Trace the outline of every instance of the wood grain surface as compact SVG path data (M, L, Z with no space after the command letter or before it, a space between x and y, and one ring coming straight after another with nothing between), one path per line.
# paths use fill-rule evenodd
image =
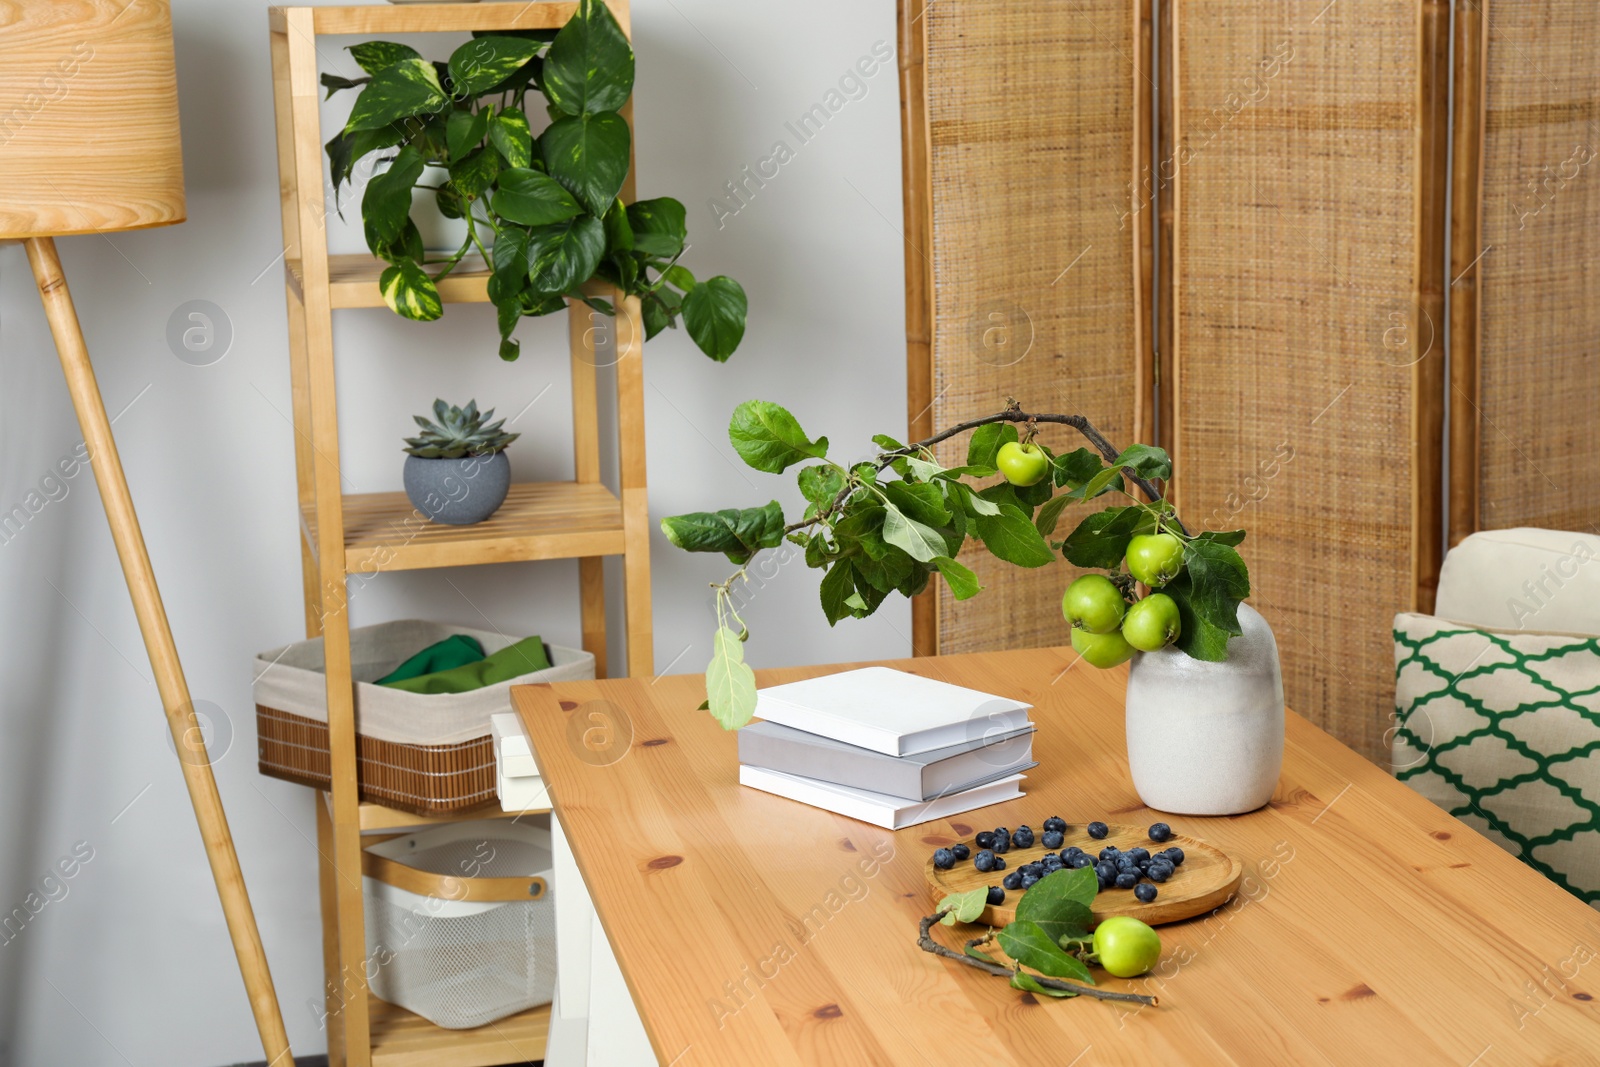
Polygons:
M1138 901L1132 890L1104 889L1096 897L1091 910L1097 922L1116 915L1133 917L1153 926L1193 918L1225 904L1235 893L1244 875L1241 862L1202 840L1178 832L1167 842L1158 844L1149 840L1145 828L1110 823L1108 836L1099 841L1088 836L1083 822L1070 820L1063 848L1075 845L1094 856L1108 844L1126 851L1142 846L1154 852L1175 845L1185 850L1184 862L1167 882L1157 886L1157 898L1148 904ZM935 903L946 894L999 885L1006 874L1051 852L1037 841L1029 848L1013 847L1003 855L1009 866L1001 872L978 872L970 858L945 871L935 868L930 854L923 869ZM987 906L976 924L1002 926L1012 920L1023 890L1009 891L1003 904ZM978 849L969 836L966 840L975 856ZM1045 815L1030 822L1035 831Z
M1135 827L1156 821L1131 788L1121 721L1125 674L1077 667L1071 650L1040 649L897 661L894 667L1031 701L1040 727L1024 798L894 833L738 785L735 740L700 710L703 680L693 675L517 688L514 697L573 851L661 1063L678 1065L1181 1064L1593 1064L1600 1033L1600 916L1297 715L1289 715L1285 769L1271 804L1244 816L1184 819L1182 828L1240 859L1246 870L1236 898L1213 914L1161 928L1165 955L1153 974L1136 980L1102 979L1104 987L1159 994L1161 1006L1141 1009L1080 999L1040 1003L993 978L916 949L916 923L933 905L922 871L931 844L1050 813L1096 813ZM810 667L757 672L766 686L842 668ZM936 927L935 936L955 946L964 932Z

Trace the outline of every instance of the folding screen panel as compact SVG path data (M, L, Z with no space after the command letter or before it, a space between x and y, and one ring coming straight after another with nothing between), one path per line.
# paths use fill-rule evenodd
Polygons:
M1600 422L1600 75L1595 42L1600 39L1600 5L1591 0L1548 0L1540 3L1461 1L1457 9L1455 203L1452 260L1452 419L1451 537L1456 540L1475 529L1536 526L1593 533L1600 522L1600 464L1594 460L1595 429Z
M1429 606L1439 558L1442 352L1440 292L1447 5L1406 0L1322 4L1287 0L1178 0L1171 5L1168 69L1172 156L1158 163L1172 202L1170 341L1163 354L1163 389L1171 403L1162 436L1175 459L1174 501L1190 527L1249 530L1241 550L1251 568L1253 602L1277 632L1289 704L1371 758L1382 759L1393 710L1392 615Z
M1033 411L1083 413L1119 446L1149 437L1149 204L1138 176L1148 171L1150 96L1148 0L1079 0L1073 3L1019 3L1014 0L900 0L908 304L910 432L914 440L961 420L1002 410L1009 396ZM984 595L957 605L941 584L914 604L914 644L918 654L1061 644L1070 639L1058 607L1067 565L1022 572L976 551L962 557L987 587ZM951 442L940 455L947 464L961 462L965 443Z

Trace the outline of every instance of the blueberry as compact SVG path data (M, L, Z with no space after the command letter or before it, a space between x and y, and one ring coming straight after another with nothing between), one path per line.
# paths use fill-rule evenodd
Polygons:
M1007 862L1003 857L996 855L993 861L995 870L1004 870L1007 866Z
M1013 842L1011 832L1006 827L998 827L994 832L994 841L991 847L997 853L1003 853L1009 850Z
M1069 861L1073 856L1085 855L1082 849L1074 845L1066 848L1061 851L1062 861Z
M1040 881L1040 876L1032 872L1028 872L1023 874L1021 882L1022 888L1026 890L1036 884Z
M971 852L969 846L963 843L958 843L950 847L957 861L964 861L970 858Z
M1101 861L1095 868L1100 884L1102 888L1110 886L1115 880L1117 873L1115 866L1106 861Z
M950 848L939 848L933 854L933 864L936 869L947 870L953 868L957 858Z
M1134 889L1134 893L1137 899L1143 903L1149 903L1155 900L1158 893L1157 886L1146 882L1137 885Z
M1033 846L1035 839L1035 832L1026 824L1020 826L1011 836L1011 843L1017 848L1028 848Z
M1151 840L1159 843L1169 840L1172 836L1172 831L1169 825L1164 823L1158 822L1150 826L1148 833Z
M976 854L973 860L973 864L976 869L983 872L995 870L997 857L991 849L983 849Z
M1119 889L1132 889L1139 881L1139 876L1136 871L1122 870L1116 876L1114 884Z
M976 834L975 843L979 849L992 849L995 841L994 835L992 831L983 831Z
M1048 849L1057 849L1061 848L1064 842L1064 835L1062 831L1056 830L1047 830L1042 834L1041 841L1042 845Z
M1042 877L1046 872L1045 868L1042 862L1031 862L1023 865L1022 870L1026 873L1031 873L1038 877Z
M1085 853L1079 852L1069 857L1066 862L1067 866L1073 869L1080 869L1092 866L1094 862L1092 858Z
M1146 849L1142 847L1135 847L1126 853L1130 856L1137 862L1142 862L1151 859L1151 853Z
M1045 831L1052 831L1064 833L1067 829L1067 823L1058 817L1053 816L1044 820L1041 827Z
M1103 861L1114 861L1117 856L1120 855L1120 850L1113 846L1106 846L1099 851L1098 858Z
M1098 840L1103 839L1108 836L1109 829L1105 823L1097 821L1088 824L1087 828L1087 832L1091 838Z
M1177 846L1171 846L1162 852L1175 866L1181 866L1186 858L1183 849Z
M986 904L991 905L1002 905L1006 897L1006 890L1000 886L990 886L987 890Z
M1053 854L1040 861L1046 873L1053 873L1056 871L1064 869L1065 863L1058 857Z
M1147 875L1152 881L1160 883L1168 880L1174 874L1174 867L1168 862L1159 860L1152 861Z
M1021 885L1022 873L1019 869L1004 876L1002 883L1005 889L1014 890L1020 889Z

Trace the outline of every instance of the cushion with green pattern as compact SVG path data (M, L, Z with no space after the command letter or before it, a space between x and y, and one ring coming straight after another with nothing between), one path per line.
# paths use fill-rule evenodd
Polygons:
M1481 629L1420 614L1399 614L1395 620L1397 726L1390 753L1397 777L1589 904L1600 908L1600 637Z

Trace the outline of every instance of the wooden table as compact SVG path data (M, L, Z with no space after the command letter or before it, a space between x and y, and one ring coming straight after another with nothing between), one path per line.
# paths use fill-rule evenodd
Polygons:
M916 921L933 907L921 872L932 847L998 824L1038 823L1054 813L1075 824L1099 818L1136 824L1155 819L1131 788L1121 724L1125 673L1074 667L1070 648L901 660L891 666L1031 701L1039 728L1026 798L894 833L737 785L736 742L697 707L705 695L698 675L521 687L514 694L561 820L659 1059L672 1065L1089 1064L1596 1064L1600 1055L1600 915L1297 715L1289 715L1285 770L1271 805L1255 813L1227 818L1168 817L1169 822L1238 856L1247 868L1240 895L1212 915L1161 928L1165 952L1156 974L1105 986L1159 994L1158 1008L1077 999L1039 1003L996 979L917 950ZM817 667L757 672L763 686L843 668ZM936 927L936 935L956 945L957 931Z

